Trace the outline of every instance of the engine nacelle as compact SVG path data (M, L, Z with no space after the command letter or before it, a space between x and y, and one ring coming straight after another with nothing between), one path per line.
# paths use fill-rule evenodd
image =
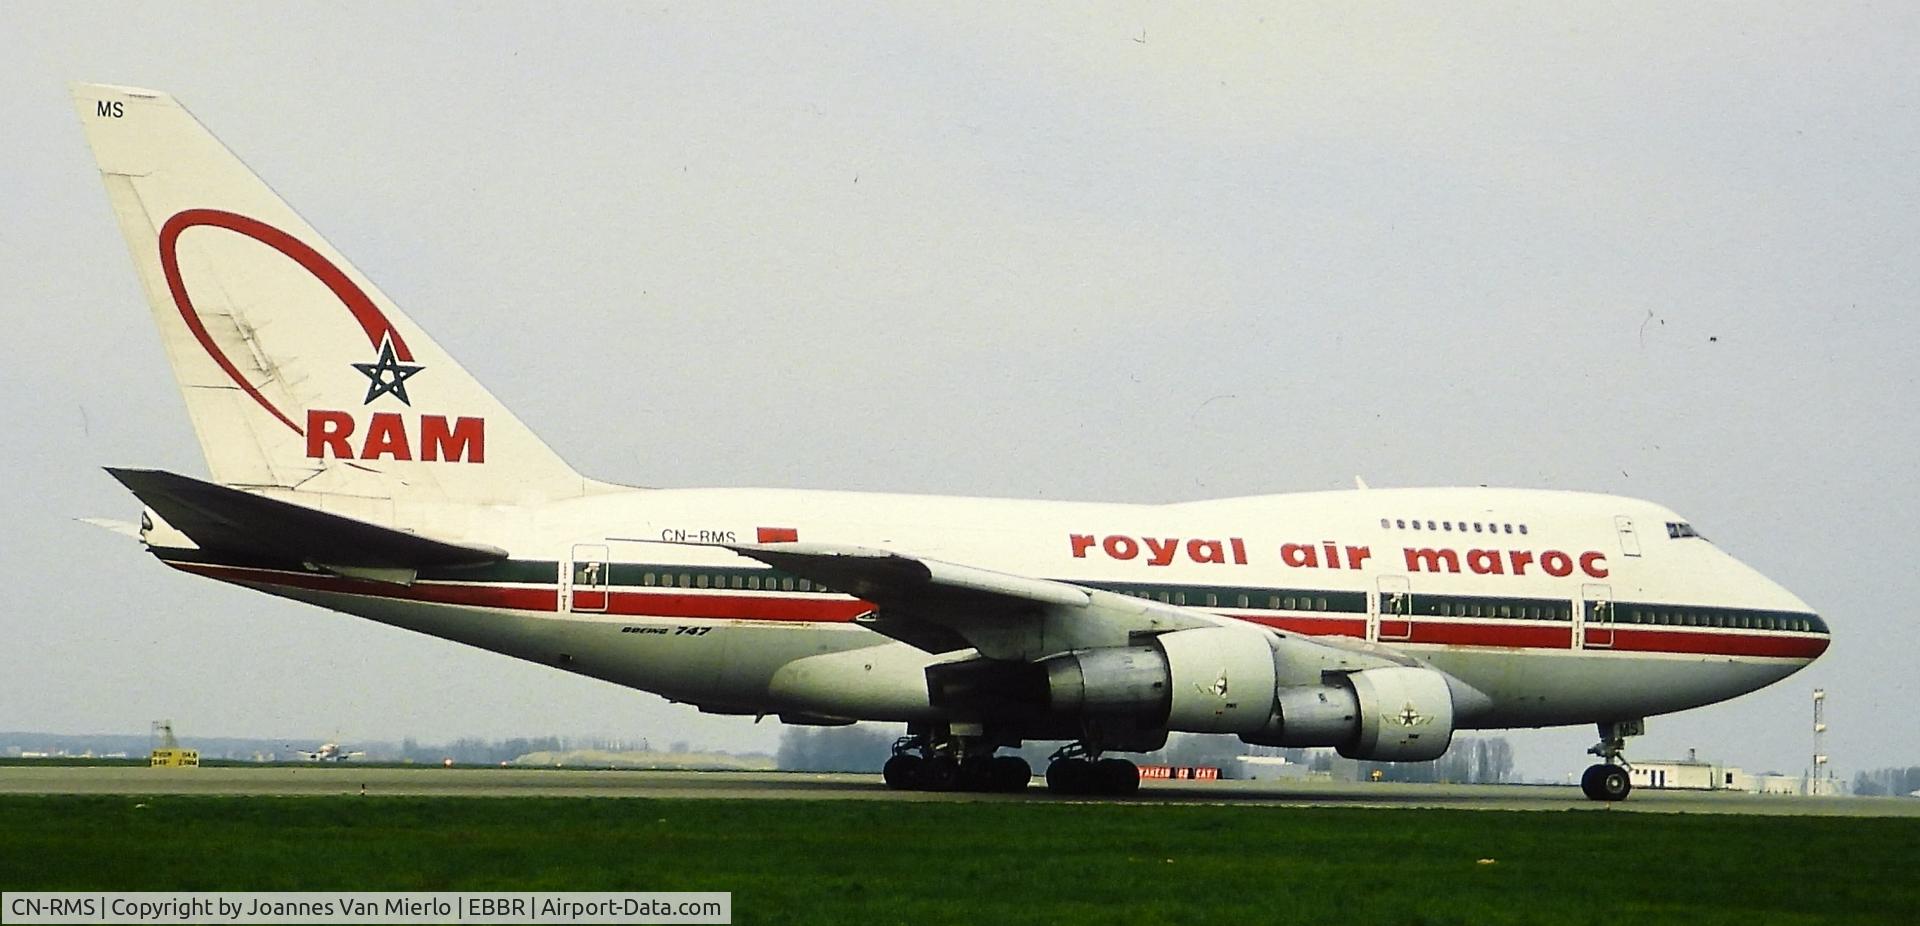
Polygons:
M1344 676L1343 681L1352 689L1358 702L1360 720L1357 737L1339 752L1345 757L1393 761L1424 761L1438 758L1448 750L1454 730L1454 708L1451 690L1444 675L1431 669L1411 667L1393 667L1364 670Z
M1092 649L1044 660L1050 709L1059 714L1126 716L1156 727L1191 732L1251 733L1262 728L1270 718L1275 687L1275 665L1269 636L1253 628L1199 628L1158 635L1148 645Z
M1332 746L1348 758L1394 761L1422 761L1440 757L1450 745L1455 719L1452 693L1446 676L1430 668L1397 666L1327 672L1321 684L1279 685L1288 661L1273 637L1253 627L1196 628L1160 635L1145 645L1091 649L1044 660L1047 705L1054 715L1122 719L1141 727L1189 732L1234 733L1251 744L1285 746Z
M1324 684L1286 687L1276 692L1274 713L1268 726L1241 739L1252 744L1284 746L1333 746L1346 758L1392 761L1424 761L1440 757L1450 745L1455 723L1452 693L1445 676L1428 668L1395 666L1331 675Z

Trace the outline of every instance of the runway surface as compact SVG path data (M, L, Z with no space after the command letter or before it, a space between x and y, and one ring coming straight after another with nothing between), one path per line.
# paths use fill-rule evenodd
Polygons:
M1310 781L1147 781L1138 796L1122 799L1062 798L1049 795L1039 781L1024 794L898 792L887 789L876 775L752 772L602 771L542 769L382 768L345 766L210 767L195 769L153 769L140 767L0 766L0 794L253 795L385 795L468 797L593 797L919 801L997 801L1022 800L1146 804L1228 804L1256 806L1355 807L1411 807L1480 810L1576 810L1630 812L1899 817L1920 817L1920 799L1780 796L1721 792L1637 791L1626 801L1608 806L1589 801L1573 786L1401 784Z

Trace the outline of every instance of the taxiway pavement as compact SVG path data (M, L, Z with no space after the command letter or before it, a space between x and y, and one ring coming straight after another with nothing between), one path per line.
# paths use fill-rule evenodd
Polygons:
M1628 800L1608 806L1586 800L1574 786L1369 783L1285 780L1146 781L1139 795L1127 798L1053 797L1038 779L1024 795L891 791L877 775L808 773L360 767L334 766L203 767L194 770L121 766L0 766L0 794L251 795L385 795L465 797L586 797L929 801L996 801L1019 800L1171 804L1218 804L1288 806L1409 807L1515 811L1574 810L1640 812L1897 817L1920 817L1920 798L1808 797L1738 793L1636 790Z

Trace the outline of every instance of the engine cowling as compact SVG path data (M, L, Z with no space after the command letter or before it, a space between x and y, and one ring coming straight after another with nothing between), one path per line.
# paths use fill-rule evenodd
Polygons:
M1138 723L1184 732L1234 733L1250 744L1288 746L1332 746L1348 758L1394 761L1422 761L1440 757L1450 744L1455 722L1452 692L1445 675L1429 668L1396 666L1327 673L1320 684L1280 685L1284 664L1273 637L1253 628L1220 627L1183 630L1158 636L1146 645L1093 649L1044 660L1049 706L1055 714L1126 717Z
M1423 761L1438 758L1448 749L1456 725L1452 690L1445 675L1429 668L1393 666L1329 675L1321 685L1283 687L1277 692L1271 724L1254 734L1241 736L1244 741L1260 745L1293 746L1333 746L1346 758L1392 761Z
M1046 659L1049 704L1054 713L1126 715L1152 725L1190 732L1247 733L1261 729L1271 714L1275 677L1273 653L1265 634L1251 628L1200 628L1159 635L1146 645L1092 649Z

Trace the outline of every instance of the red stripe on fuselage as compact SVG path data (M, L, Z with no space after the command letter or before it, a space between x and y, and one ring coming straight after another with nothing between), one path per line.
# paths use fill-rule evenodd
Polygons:
M418 584L407 586L318 574L306 574L173 561L168 564L182 570L232 583L286 587L391 599L518 610L553 612L558 606L557 590L550 588L533 588L479 584Z
M559 607L558 589L473 583L421 583L405 586L334 576L167 560L169 566L219 580L247 585L295 588L379 598L550 613ZM847 623L873 607L867 602L841 597L786 597L663 589L656 591L610 591L607 611L577 613L619 616L783 622ZM1611 646L1594 645L1604 635L1591 627L1587 652L1661 653L1814 659L1828 648L1829 638L1728 632L1682 632L1615 626ZM1414 620L1410 639L1389 639L1382 642L1570 651L1573 629L1571 623L1524 624ZM1304 636L1334 636L1365 639L1368 619L1356 616L1255 615L1242 613L1228 616Z
M1363 617L1305 617L1294 615L1263 615L1233 614L1228 616L1280 630L1307 636L1338 636L1362 638L1366 635L1367 619Z
M1611 649L1630 652L1690 653L1698 654L1813 659L1822 654L1831 643L1828 637L1776 636L1763 634L1718 632L1695 633L1615 627ZM1597 648L1589 642L1588 649Z
M1432 622L1414 621L1410 638L1390 642L1403 642L1517 648L1570 649L1573 631L1571 623L1545 623L1511 624L1471 622Z

